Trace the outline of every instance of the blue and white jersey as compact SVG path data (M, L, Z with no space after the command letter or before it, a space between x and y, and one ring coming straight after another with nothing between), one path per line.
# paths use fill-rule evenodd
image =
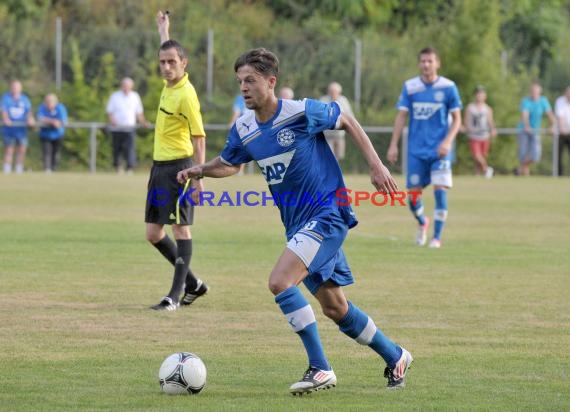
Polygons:
M66 125L68 120L68 116L66 107L62 103L58 103L53 110L49 110L45 103L43 103L38 107L37 117L40 122L43 118L59 120L61 122L62 126L58 128L52 126L48 126L40 127L39 135L41 139L52 140L57 140L63 138L65 131L64 125Z
M252 161L257 163L279 208L288 239L315 217L335 213L341 216L347 225L352 228L358 223L350 206L340 206L336 200L336 191L345 187L340 167L324 137L323 131L333 129L338 122L341 111L336 101L328 104L310 99L300 101L279 99L275 116L265 123L257 123L254 111L250 111L239 118L231 129L225 147L220 155L222 162L232 166Z
M21 94L18 99L14 98L11 93L7 92L2 97L1 106L1 110L6 113L11 121L16 122L26 122L29 112L33 109L29 99L25 94ZM27 134L27 130L25 126L4 126L4 132L6 136L24 136Z
M457 87L453 81L441 76L434 83L428 84L423 82L420 76L405 81L397 105L398 110L409 111L408 154L423 159L430 159L437 158L437 148L445 138L449 128L448 113L462 109L462 104Z

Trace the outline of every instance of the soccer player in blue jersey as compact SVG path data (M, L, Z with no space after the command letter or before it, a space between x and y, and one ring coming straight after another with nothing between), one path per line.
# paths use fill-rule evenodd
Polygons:
M298 100L278 99L275 95L279 66L278 58L268 50L262 48L249 51L236 60L234 67L241 92L250 111L238 119L230 131L225 147L219 156L207 163L186 169L178 173L179 182L206 177L222 178L237 173L240 164L255 160L277 202L286 232L287 244L269 276L268 286L289 324L301 339L307 353L309 366L302 378L290 387L291 394L298 395L336 386L337 380L321 343L313 310L298 287L302 281L320 304L324 314L336 323L341 331L361 344L368 346L381 356L387 365L384 372L389 388L404 387L406 373L413 359L410 353L387 338L367 314L346 299L342 287L353 283L354 279L341 247L349 229L357 225L357 219L350 206L336 200L335 193L345 186L339 166L324 137L323 131L342 128L350 134L370 167L371 182L377 190L387 193L397 192L397 185L375 151L368 137L354 117L342 112L337 102L325 103L310 99ZM291 202L292 195L305 201ZM332 197L334 201L322 201L323 197Z
M461 111L462 105L458 90L454 82L437 74L441 64L438 53L433 47L426 47L419 52L419 67L421 75L405 81L397 104L398 112L396 117L392 136L387 155L387 160L393 163L398 160L398 143L409 113L409 128L407 148L407 187L410 192L421 192L428 184L433 184L435 201L433 237L429 244L429 248L440 248L443 228L448 214L447 191L452 185L451 154L452 144L461 126ZM422 246L426 244L430 219L424 215L424 205L420 195L408 198L410 208L419 225L416 237L416 244ZM451 124L449 124L448 115L451 114Z

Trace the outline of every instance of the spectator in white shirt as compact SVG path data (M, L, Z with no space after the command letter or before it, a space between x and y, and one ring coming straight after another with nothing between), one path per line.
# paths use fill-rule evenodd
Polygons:
M332 82L328 85L327 94L321 97L320 101L327 103L335 101L339 104L341 111L350 115L353 116L352 108L347 98L342 93L342 86L337 82ZM326 140L333 152L338 162L345 158L345 130L325 130L324 133Z
M138 93L133 90L134 84L133 79L126 77L121 80L120 90L114 92L110 97L106 109L112 137L113 159L113 165L116 169L118 173L122 173L121 162L121 158L125 159L127 173L131 174L136 164L135 128L138 122L146 127L150 126L144 116L142 102Z

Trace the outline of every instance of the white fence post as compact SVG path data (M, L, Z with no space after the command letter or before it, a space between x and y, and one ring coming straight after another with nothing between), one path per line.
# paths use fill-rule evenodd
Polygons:
M557 129L553 134L552 163L552 176L554 177L558 177L559 173L558 153L559 149L559 134Z

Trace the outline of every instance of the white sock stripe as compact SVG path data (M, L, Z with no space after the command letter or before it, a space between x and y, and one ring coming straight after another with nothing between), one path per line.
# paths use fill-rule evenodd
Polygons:
M444 209L437 209L435 210L434 211L434 220L444 221L447 219L448 211Z
M420 216L423 215L424 211L424 207L422 206L419 208L414 212L416 216Z
M373 338L377 330L376 326L373 321L369 316L367 324L361 333L355 339L359 344L364 345L369 345Z
M294 332L298 332L302 330L307 326L311 324L316 322L315 316L311 306L307 305L297 310L292 312L285 315L288 322L292 328Z

